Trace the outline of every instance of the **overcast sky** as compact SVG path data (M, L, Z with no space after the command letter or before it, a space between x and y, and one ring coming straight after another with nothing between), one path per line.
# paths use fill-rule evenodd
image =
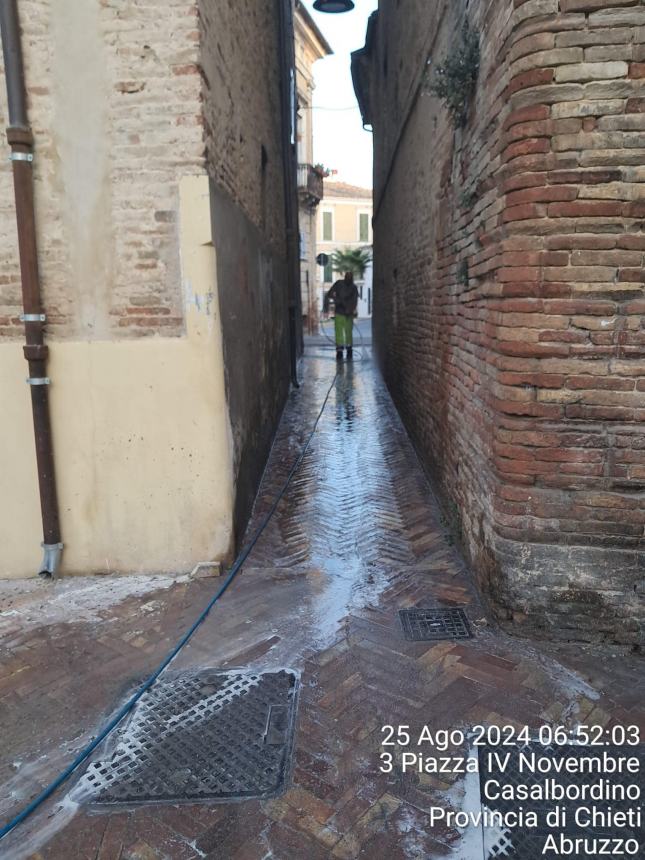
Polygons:
M368 17L378 6L378 0L355 0L356 4L354 11L341 14L320 13L313 10L313 0L302 0L334 50L334 55L318 62L314 66L316 85L314 96L314 141L315 161L339 172L335 179L365 187L372 188L372 134L363 130L361 117L353 90L350 67L350 55L352 51L364 46Z

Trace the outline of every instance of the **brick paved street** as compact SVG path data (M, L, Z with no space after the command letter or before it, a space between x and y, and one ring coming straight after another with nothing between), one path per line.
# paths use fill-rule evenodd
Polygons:
M484 723L540 726L543 722L645 725L645 682L639 656L566 643L553 645L512 638L493 627L447 532L413 451L365 347L365 360L343 367L309 451L286 496L237 581L172 667L290 667L302 672L293 769L288 790L277 799L241 803L143 807L90 815L66 798L71 782L0 847L1 856L77 860L146 860L207 857L228 860L348 858L478 858L477 834L429 828L426 811L432 806L464 805L467 786L458 778L378 773L382 725L391 723L448 728ZM173 645L218 586L215 578L101 579L0 585L0 704L2 723L0 819L8 820L64 767ZM337 367L329 350L320 343L303 363L304 386L290 397L256 506L251 531L268 509L309 432ZM403 639L397 610L417 605L466 608L475 636L464 642L414 643Z

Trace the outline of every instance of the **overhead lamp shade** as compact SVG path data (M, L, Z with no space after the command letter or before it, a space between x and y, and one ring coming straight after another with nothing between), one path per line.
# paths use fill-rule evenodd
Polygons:
M313 6L317 11L329 13L341 13L350 11L354 8L354 4L353 0L315 0Z

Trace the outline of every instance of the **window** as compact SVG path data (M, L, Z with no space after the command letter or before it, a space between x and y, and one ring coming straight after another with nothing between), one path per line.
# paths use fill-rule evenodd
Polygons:
M306 261L308 257L307 236L303 231L300 231L299 234L300 261Z
M359 242L369 243L369 213L359 213Z
M324 268L324 283L333 283L333 267L330 261Z
M330 211L324 211L322 214L323 219L322 236L323 241L333 241L333 213Z

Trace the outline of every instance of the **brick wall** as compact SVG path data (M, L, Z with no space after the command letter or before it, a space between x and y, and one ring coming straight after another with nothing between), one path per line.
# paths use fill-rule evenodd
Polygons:
M37 203L44 300L48 310L50 336L118 338L155 334L180 335L183 327L177 228L178 180L183 175L207 172L261 231L276 253L284 254L284 229L276 11L270 4L209 3L186 0L89 2L73 11L64 0L20 0L20 15L23 28L30 115L36 138ZM22 338L20 284L10 164L0 162L0 338ZM0 81L0 125L6 127L6 97L3 77Z
M195 70L199 55L198 9L193 2L163 0L163 10L145 0L90 2L74 9L62 0L21 0L19 8L23 32L30 115L36 139L36 192L44 300L48 313L48 331L53 337L103 339L137 337L157 333L176 336L184 330L178 261L177 214L179 176L203 170L203 133L201 115L201 81ZM0 162L0 337L21 338L19 278L10 164ZM6 127L6 98L3 79L0 83L0 123Z
M230 0L215 3L199 0L202 41L200 72L203 80L204 123L207 170L211 178L211 211L217 263L219 301L223 338L227 400L231 430L236 492L234 518L237 543L243 534L289 388L290 380L287 248L282 145L279 20L277 3L255 2L244 4Z
M201 67L192 71L203 75L204 125L207 166L212 179L243 211L248 218L263 234L274 252L284 256L285 230L280 108L278 3L255 2L244 4L230 0L216 3L200 0L199 4L202 35Z
M501 618L572 637L641 641L644 620L645 427L645 305L643 265L645 250L645 103L642 92L645 54L645 5L634 0L489 0L428 4L418 0L382 3L369 63L369 109L375 132L375 336L385 376L418 450L441 489L446 508ZM444 108L422 83L426 61L436 66L458 42L464 15L480 34L481 64L475 97L465 129L454 129Z

